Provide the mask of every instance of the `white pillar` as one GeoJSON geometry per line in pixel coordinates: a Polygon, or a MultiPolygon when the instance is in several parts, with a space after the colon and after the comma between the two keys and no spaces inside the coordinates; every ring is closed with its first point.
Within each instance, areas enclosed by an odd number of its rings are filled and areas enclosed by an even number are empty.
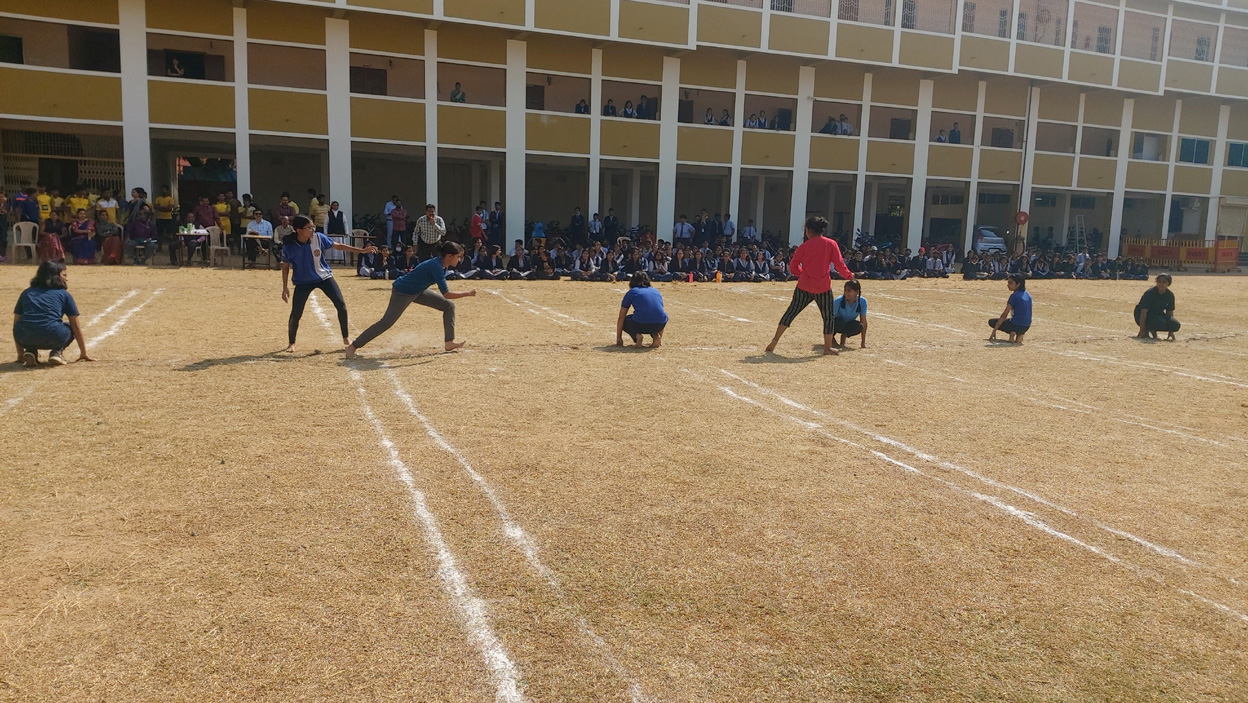
{"type": "Polygon", "coordinates": [[[1213,169],[1206,217],[1205,238],[1206,242],[1216,242],[1217,228],[1220,204],[1224,166],[1226,161],[1227,143],[1229,129],[1230,109],[1229,105],[1224,104],[1220,107],[1217,137],[1214,147],[1213,160],[1213,169]]]}
{"type": "Polygon", "coordinates": [[[760,236],[765,229],[763,220],[765,215],[765,204],[766,176],[760,173],[757,179],[756,189],[755,216],[755,225],[760,236]]]}
{"type": "Polygon", "coordinates": [[[972,160],[967,199],[967,216],[964,231],[964,236],[960,249],[960,255],[970,249],[973,241],[974,228],[977,223],[978,212],[979,174],[983,137],[987,82],[980,80],[978,84],[977,104],[974,127],[972,133],[972,160]]]}
{"type": "Polygon", "coordinates": [[[878,203],[879,180],[872,180],[868,185],[866,191],[866,197],[864,217],[866,226],[864,229],[871,234],[875,235],[874,228],[878,203]]]}
{"type": "MultiPolygon", "coordinates": [[[[475,208],[482,199],[482,175],[481,170],[482,164],[472,160],[470,163],[470,200],[472,211],[475,212],[475,208]]],[[[487,207],[487,212],[491,209],[487,207]]]]}
{"type": "Polygon", "coordinates": [[[675,201],[677,158],[679,86],[680,68],[680,59],[666,55],[663,60],[663,74],[661,100],[659,169],[658,176],[658,190],[656,234],[670,229],[675,221],[675,201]]]}
{"type": "Polygon", "coordinates": [[[1183,103],[1182,99],[1176,99],[1175,108],[1169,140],[1169,152],[1167,156],[1168,171],[1167,176],[1167,185],[1163,207],[1163,217],[1159,237],[1164,240],[1168,238],[1169,219],[1173,200],[1175,165],[1178,158],[1180,141],[1179,132],[1183,103]]]}
{"type": "Polygon", "coordinates": [[[501,165],[499,160],[495,158],[489,161],[490,200],[488,206],[491,211],[494,203],[501,203],[502,198],[501,183],[501,165]]]}
{"type": "Polygon", "coordinates": [[[1069,241],[1069,233],[1071,225],[1071,199],[1074,193],[1069,191],[1064,194],[1064,202],[1063,223],[1061,235],[1061,243],[1064,247],[1069,241]]]}
{"type": "Polygon", "coordinates": [[[742,168],[741,164],[744,127],[745,91],[747,64],[746,60],[738,60],[736,67],[736,84],[734,96],[733,131],[732,157],[730,171],[729,201],[728,212],[734,216],[734,222],[739,229],[744,223],[740,210],[742,168]]]}
{"type": "MultiPolygon", "coordinates": [[[[349,231],[351,227],[353,210],[352,201],[352,146],[351,107],[349,99],[328,100],[327,111],[328,120],[329,188],[329,198],[339,202],[349,231]]],[[[326,86],[347,86],[350,82],[350,28],[348,20],[326,18],[326,86]]]]}
{"type": "Polygon", "coordinates": [[[150,192],[152,171],[146,47],[147,47],[146,10],[145,0],[118,0],[121,79],[123,152],[125,189],[142,188],[150,192]]]}
{"type": "Polygon", "coordinates": [[[591,49],[590,131],[589,160],[589,187],[588,206],[586,214],[588,219],[595,212],[604,213],[602,206],[601,167],[601,135],[602,89],[602,49],[591,49]]]}
{"type": "Polygon", "coordinates": [[[799,70],[799,79],[793,165],[793,179],[791,191],[790,219],[788,239],[791,246],[801,245],[804,228],[809,190],[809,173],[811,138],[813,111],[815,72],[814,66],[802,66],[799,70]]]}
{"type": "MultiPolygon", "coordinates": [[[[636,167],[632,170],[632,174],[630,189],[630,208],[629,219],[627,226],[631,228],[639,226],[640,220],[641,184],[641,178],[642,174],[640,168],[636,167]]],[[[663,225],[660,224],[655,227],[656,237],[665,232],[669,232],[669,239],[671,229],[669,225],[665,230],[663,225]]]]}
{"type": "Polygon", "coordinates": [[[424,33],[425,58],[424,62],[425,82],[425,129],[426,193],[425,202],[438,204],[438,77],[437,65],[438,47],[437,43],[438,35],[436,30],[426,29],[424,33]]]}
{"type": "Polygon", "coordinates": [[[1122,221],[1125,202],[1126,179],[1132,142],[1131,138],[1134,104],[1134,99],[1124,99],[1122,121],[1118,143],[1118,151],[1112,205],[1110,226],[1106,234],[1107,242],[1107,255],[1111,260],[1119,255],[1122,221]]]}
{"type": "Polygon", "coordinates": [[[234,75],[235,86],[234,93],[235,112],[236,184],[238,196],[251,192],[250,134],[249,125],[249,86],[247,36],[247,10],[241,7],[233,7],[233,39],[234,75]]]}
{"type": "MultiPolygon", "coordinates": [[[[1036,151],[1036,138],[1038,127],[1038,116],[1040,105],[1040,89],[1037,85],[1030,88],[1030,94],[1028,102],[1028,117],[1025,135],[1023,171],[1024,176],[1021,180],[1018,207],[1019,212],[1030,212],[1033,204],[1032,192],[1033,188],[1035,155],[1036,151]]],[[[1021,231],[1016,231],[1016,237],[1021,234],[1025,237],[1027,225],[1017,225],[1021,231]]]]}
{"type": "Polygon", "coordinates": [[[855,206],[853,227],[855,231],[851,236],[851,242],[855,239],[857,232],[869,229],[871,225],[867,225],[864,200],[866,196],[866,168],[871,105],[873,75],[869,72],[865,72],[863,80],[862,109],[859,119],[859,148],[857,164],[857,172],[855,184],[855,206]]]}
{"type": "Polygon", "coordinates": [[[910,194],[907,213],[907,223],[905,239],[905,247],[917,251],[922,241],[926,211],[927,174],[931,136],[932,111],[934,84],[932,80],[922,79],[919,83],[919,94],[916,127],[916,137],[910,194]]]}
{"type": "MultiPolygon", "coordinates": [[[[506,197],[505,214],[507,238],[511,241],[525,238],[526,195],[526,101],[527,45],[524,40],[507,40],[506,95],[506,197]]],[[[504,241],[505,251],[509,242],[504,241]]]]}

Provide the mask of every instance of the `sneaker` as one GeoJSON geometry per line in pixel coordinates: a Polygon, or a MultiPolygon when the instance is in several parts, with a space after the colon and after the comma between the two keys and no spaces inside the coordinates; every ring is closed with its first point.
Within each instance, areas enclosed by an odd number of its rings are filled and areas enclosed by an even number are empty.
{"type": "Polygon", "coordinates": [[[38,360],[36,354],[29,351],[25,351],[22,356],[22,364],[27,368],[35,368],[38,364],[38,360]]]}
{"type": "Polygon", "coordinates": [[[55,366],[66,365],[68,362],[64,358],[62,352],[58,351],[50,353],[49,360],[49,364],[55,366]]]}

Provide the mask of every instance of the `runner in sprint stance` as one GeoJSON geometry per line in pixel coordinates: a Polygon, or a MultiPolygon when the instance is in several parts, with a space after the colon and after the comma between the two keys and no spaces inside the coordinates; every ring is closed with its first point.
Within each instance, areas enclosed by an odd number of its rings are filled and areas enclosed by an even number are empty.
{"type": "Polygon", "coordinates": [[[439,245],[439,255],[425,261],[394,281],[390,301],[382,318],[367,329],[346,347],[346,359],[353,359],[359,349],[386,331],[399,319],[410,304],[415,303],[439,310],[443,313],[444,349],[449,352],[461,347],[465,344],[455,342],[455,299],[477,295],[475,289],[459,292],[449,292],[446,280],[445,271],[458,265],[463,255],[463,247],[456,242],[444,242],[439,245]],[[435,284],[439,290],[431,290],[435,284]]]}
{"type": "Polygon", "coordinates": [[[288,327],[289,345],[285,352],[293,352],[300,320],[311,292],[319,288],[336,307],[344,346],[349,345],[348,332],[348,314],[341,292],[323,255],[325,249],[334,249],[360,254],[371,254],[377,251],[373,244],[363,249],[335,242],[327,236],[316,231],[312,222],[308,217],[300,215],[294,217],[291,223],[295,231],[283,238],[282,261],[281,267],[283,283],[282,299],[284,303],[291,300],[288,279],[292,279],[295,287],[288,327]]]}
{"type": "Polygon", "coordinates": [[[804,241],[794,253],[790,266],[791,273],[796,274],[798,279],[790,305],[784,314],[766,351],[770,353],[774,351],[781,337],[797,316],[813,301],[818,305],[823,321],[823,355],[839,354],[834,344],[835,320],[833,306],[834,299],[831,290],[831,269],[833,265],[844,280],[853,280],[854,276],[846,266],[837,243],[825,236],[828,220],[814,215],[805,222],[804,241]]]}

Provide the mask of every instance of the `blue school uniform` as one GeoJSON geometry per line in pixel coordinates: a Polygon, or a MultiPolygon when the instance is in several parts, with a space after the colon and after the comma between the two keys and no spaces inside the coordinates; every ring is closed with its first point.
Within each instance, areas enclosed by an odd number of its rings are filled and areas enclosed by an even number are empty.
{"type": "Polygon", "coordinates": [[[444,295],[448,290],[445,273],[441,257],[433,257],[418,265],[409,272],[395,280],[392,287],[395,292],[405,295],[416,296],[435,284],[444,295]]]}
{"type": "Polygon", "coordinates": [[[668,317],[664,309],[661,293],[653,287],[640,287],[631,289],[625,294],[620,307],[627,310],[631,305],[634,311],[632,316],[635,322],[648,325],[652,324],[661,325],[668,323],[668,317]]]}
{"type": "Polygon", "coordinates": [[[288,235],[283,241],[283,261],[289,263],[292,269],[292,282],[296,285],[314,284],[332,278],[332,272],[324,256],[325,251],[333,248],[334,241],[320,232],[315,232],[308,242],[300,243],[296,234],[288,235]]]}
{"type": "Polygon", "coordinates": [[[1013,291],[1008,300],[1008,303],[1012,310],[1013,314],[1011,320],[1017,327],[1030,327],[1032,322],[1032,299],[1029,293],[1023,290],[1013,291]]]}

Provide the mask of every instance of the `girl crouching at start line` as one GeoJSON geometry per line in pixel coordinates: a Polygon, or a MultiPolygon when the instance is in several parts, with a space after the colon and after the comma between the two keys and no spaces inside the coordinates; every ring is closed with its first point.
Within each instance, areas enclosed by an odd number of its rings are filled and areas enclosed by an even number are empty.
{"type": "Polygon", "coordinates": [[[999,318],[990,318],[987,323],[994,329],[989,338],[989,342],[995,342],[998,330],[1009,333],[1009,343],[1022,344],[1025,335],[1029,329],[1032,319],[1032,300],[1030,295],[1026,290],[1026,278],[1021,274],[1012,274],[1007,279],[1007,286],[1011,293],[1004,311],[999,318]]]}
{"type": "Polygon", "coordinates": [[[623,335],[628,333],[637,348],[643,347],[643,335],[649,335],[653,338],[651,348],[660,348],[668,317],[664,309],[661,293],[651,286],[649,275],[644,271],[637,271],[629,280],[630,289],[625,295],[622,301],[617,322],[617,346],[623,346],[623,335]],[[627,314],[630,307],[634,310],[633,314],[627,314]]]}

